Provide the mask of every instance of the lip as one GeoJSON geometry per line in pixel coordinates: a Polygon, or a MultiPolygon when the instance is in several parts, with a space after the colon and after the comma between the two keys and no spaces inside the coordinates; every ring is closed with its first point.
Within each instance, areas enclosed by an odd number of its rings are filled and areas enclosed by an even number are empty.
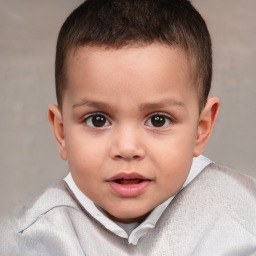
{"type": "Polygon", "coordinates": [[[151,180],[137,173],[132,172],[134,173],[120,173],[110,178],[107,182],[108,182],[110,187],[114,194],[115,194],[122,197],[135,197],[140,195],[146,188],[149,184],[150,184],[151,180]]]}
{"type": "Polygon", "coordinates": [[[117,173],[119,174],[115,175],[108,180],[109,181],[111,182],[112,181],[119,179],[136,179],[147,180],[151,180],[147,178],[142,175],[135,172],[129,173],[123,172],[121,173],[117,173]]]}

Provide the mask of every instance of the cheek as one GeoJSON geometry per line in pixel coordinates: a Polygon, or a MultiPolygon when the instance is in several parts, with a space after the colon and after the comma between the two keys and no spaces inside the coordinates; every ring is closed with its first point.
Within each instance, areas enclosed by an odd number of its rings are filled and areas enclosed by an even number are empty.
{"type": "Polygon", "coordinates": [[[163,160],[162,161],[162,162],[169,161],[171,161],[171,159],[176,159],[178,163],[182,158],[186,157],[186,156],[190,158],[193,154],[193,152],[196,140],[196,135],[197,133],[196,128],[192,129],[189,127],[185,126],[183,127],[181,126],[176,128],[173,132],[165,136],[165,135],[160,138],[156,138],[152,140],[151,141],[151,148],[154,149],[155,155],[159,156],[157,157],[163,160]]]}
{"type": "Polygon", "coordinates": [[[160,140],[152,142],[151,147],[152,148],[151,155],[155,166],[157,166],[158,171],[165,180],[174,181],[178,183],[183,182],[186,178],[190,169],[193,157],[194,147],[195,145],[196,129],[188,129],[185,125],[184,127],[178,127],[184,129],[178,129],[170,135],[164,137],[160,140]]]}
{"type": "Polygon", "coordinates": [[[106,143],[101,138],[97,139],[93,136],[89,136],[81,129],[77,129],[76,131],[72,131],[71,135],[66,137],[66,144],[68,161],[71,169],[76,172],[82,172],[88,170],[94,169],[95,173],[100,166],[106,154],[106,146],[102,146],[106,143]]]}
{"type": "Polygon", "coordinates": [[[176,193],[181,187],[184,183],[189,173],[191,166],[193,157],[193,153],[192,150],[185,149],[183,150],[177,148],[169,151],[170,152],[165,152],[160,158],[160,162],[158,162],[157,171],[157,175],[159,183],[163,189],[167,191],[168,195],[172,195],[176,193]]]}
{"type": "Polygon", "coordinates": [[[72,176],[76,183],[79,188],[83,193],[92,198],[95,196],[95,191],[97,191],[99,181],[101,181],[102,177],[101,171],[102,161],[102,157],[101,150],[98,145],[83,137],[78,135],[70,137],[67,144],[68,152],[67,151],[68,158],[68,162],[69,166],[72,176]]]}

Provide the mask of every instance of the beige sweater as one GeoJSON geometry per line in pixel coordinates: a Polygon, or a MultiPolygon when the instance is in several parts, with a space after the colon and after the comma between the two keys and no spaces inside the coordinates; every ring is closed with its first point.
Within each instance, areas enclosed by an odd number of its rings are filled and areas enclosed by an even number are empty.
{"type": "Polygon", "coordinates": [[[121,256],[132,255],[159,256],[163,255],[180,256],[186,255],[203,256],[249,256],[256,255],[256,184],[255,180],[214,164],[210,164],[186,187],[176,195],[159,220],[155,228],[149,231],[139,240],[137,246],[129,245],[127,239],[121,238],[107,230],[86,211],[76,200],[63,180],[48,188],[21,208],[15,217],[12,217],[1,225],[0,238],[0,256],[8,256],[42,256],[77,256],[102,255],[121,256]]]}

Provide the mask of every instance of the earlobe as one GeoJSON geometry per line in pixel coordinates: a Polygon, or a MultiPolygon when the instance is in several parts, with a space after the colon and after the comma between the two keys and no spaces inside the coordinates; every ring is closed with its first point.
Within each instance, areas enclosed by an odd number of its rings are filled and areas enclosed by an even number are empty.
{"type": "Polygon", "coordinates": [[[206,104],[200,115],[198,126],[196,142],[194,152],[194,157],[196,157],[203,153],[203,151],[207,144],[211,136],[213,129],[214,125],[216,121],[219,109],[220,102],[218,98],[214,97],[215,98],[210,98],[208,99],[206,104]]]}
{"type": "Polygon", "coordinates": [[[48,108],[48,119],[49,121],[52,126],[53,132],[59,151],[60,155],[63,160],[67,160],[66,153],[66,148],[65,141],[63,124],[61,111],[60,110],[57,105],[51,104],[48,108]]]}

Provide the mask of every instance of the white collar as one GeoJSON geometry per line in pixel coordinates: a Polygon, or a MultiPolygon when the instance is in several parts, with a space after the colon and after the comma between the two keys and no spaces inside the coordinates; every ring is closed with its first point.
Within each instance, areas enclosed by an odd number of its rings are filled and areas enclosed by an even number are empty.
{"type": "MultiPolygon", "coordinates": [[[[127,224],[117,223],[113,221],[104,215],[97,207],[92,200],[82,193],[76,185],[70,172],[64,179],[75,196],[81,204],[91,215],[108,229],[117,235],[123,238],[127,238],[129,243],[136,245],[139,239],[150,229],[154,228],[157,222],[166,208],[175,196],[175,195],[171,197],[160,205],[153,209],[147,218],[139,225],[136,223],[127,224]]],[[[189,184],[205,167],[209,165],[212,161],[202,155],[193,159],[192,165],[188,176],[182,187],[183,188],[189,184]]]]}

